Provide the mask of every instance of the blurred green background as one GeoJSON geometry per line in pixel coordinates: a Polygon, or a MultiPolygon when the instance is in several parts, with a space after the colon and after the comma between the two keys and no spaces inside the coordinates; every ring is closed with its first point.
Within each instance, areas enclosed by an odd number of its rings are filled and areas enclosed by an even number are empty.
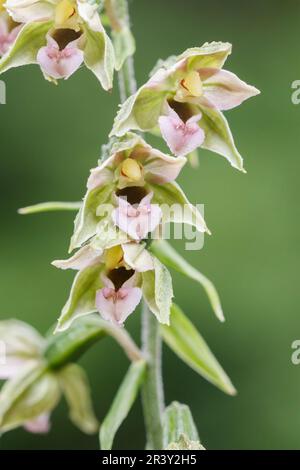
{"type": "MultiPolygon", "coordinates": [[[[187,167],[179,179],[191,201],[205,204],[206,220],[214,235],[206,237],[204,249],[199,252],[187,252],[185,256],[215,282],[221,296],[227,321],[223,326],[214,317],[206,296],[199,286],[178,275],[173,275],[176,300],[197,326],[239,390],[237,398],[227,397],[188,368],[165,348],[164,353],[164,377],[167,403],[175,399],[190,405],[204,445],[211,449],[288,449],[300,447],[300,368],[291,364],[291,342],[300,338],[299,302],[299,181],[300,107],[291,103],[291,83],[300,77],[300,58],[298,52],[300,33],[300,3],[296,0],[233,1],[184,1],[138,0],[130,3],[134,34],[137,41],[136,66],[138,82],[142,85],[158,57],[164,58],[206,41],[219,40],[233,42],[233,53],[225,66],[261,90],[262,94],[227,114],[238,147],[245,159],[247,176],[237,172],[221,157],[202,150],[198,171],[187,167]]],[[[56,270],[49,264],[53,259],[65,257],[73,225],[73,213],[57,213],[26,216],[17,215],[17,208],[37,202],[51,200],[78,200],[83,196],[89,169],[95,165],[117,109],[118,97],[117,86],[112,94],[103,93],[93,75],[83,68],[68,81],[56,87],[43,80],[39,68],[33,66],[11,71],[3,77],[7,86],[7,105],[0,106],[1,198],[1,251],[0,278],[1,318],[15,317],[30,322],[44,333],[55,320],[66,299],[73,274],[56,270]]],[[[113,340],[105,339],[86,354],[81,361],[88,371],[92,387],[94,404],[100,419],[104,417],[127,367],[127,360],[113,340]]],[[[87,437],[75,429],[68,420],[63,402],[52,416],[52,431],[46,436],[35,436],[18,429],[1,437],[0,449],[98,449],[98,437],[87,437]]],[[[116,438],[115,449],[138,449],[145,445],[141,405],[137,403],[116,438]]],[[[126,325],[138,341],[140,326],[140,313],[135,313],[126,325]]]]}

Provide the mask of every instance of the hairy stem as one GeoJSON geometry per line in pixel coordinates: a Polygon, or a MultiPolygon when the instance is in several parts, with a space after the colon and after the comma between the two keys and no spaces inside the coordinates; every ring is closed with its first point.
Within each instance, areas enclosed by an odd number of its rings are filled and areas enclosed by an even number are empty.
{"type": "Polygon", "coordinates": [[[159,328],[159,323],[144,301],[142,315],[142,338],[143,352],[148,362],[148,365],[145,379],[142,390],[142,400],[147,438],[147,449],[158,450],[163,448],[162,416],[164,409],[164,399],[162,377],[162,343],[159,328]]]}
{"type": "MultiPolygon", "coordinates": [[[[162,417],[164,409],[164,403],[161,360],[162,352],[162,342],[159,330],[159,324],[156,318],[149,310],[144,301],[142,316],[142,338],[143,352],[146,358],[148,364],[144,383],[142,387],[142,402],[147,438],[147,449],[161,450],[163,446],[162,417]]],[[[120,98],[123,103],[128,97],[136,92],[136,83],[133,57],[128,57],[118,75],[119,83],[120,98]]],[[[106,12],[110,20],[111,27],[117,31],[120,29],[120,22],[112,0],[105,0],[106,12]]],[[[125,20],[129,26],[130,20],[127,0],[123,0],[123,6],[126,10],[125,20]]]]}
{"type": "Polygon", "coordinates": [[[127,58],[122,68],[118,73],[118,81],[119,87],[120,97],[122,104],[128,97],[136,92],[136,83],[134,69],[134,61],[132,56],[127,58]]]}

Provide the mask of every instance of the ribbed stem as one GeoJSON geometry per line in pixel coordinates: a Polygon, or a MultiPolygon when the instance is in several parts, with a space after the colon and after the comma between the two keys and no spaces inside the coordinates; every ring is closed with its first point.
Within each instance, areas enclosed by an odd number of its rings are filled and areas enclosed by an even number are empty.
{"type": "MultiPolygon", "coordinates": [[[[146,357],[148,364],[145,380],[142,389],[142,401],[147,439],[147,449],[159,450],[163,448],[162,416],[164,409],[164,400],[162,376],[162,343],[159,331],[159,324],[156,318],[149,310],[144,301],[142,315],[142,340],[143,352],[146,357]]],[[[128,97],[136,92],[136,83],[133,57],[128,57],[118,75],[120,98],[123,103],[128,97]]],[[[114,4],[113,0],[105,0],[106,12],[109,18],[112,29],[119,30],[120,26],[118,19],[117,12],[114,8],[114,4]]],[[[127,0],[123,0],[124,6],[126,10],[126,19],[129,27],[130,21],[127,0]]]]}

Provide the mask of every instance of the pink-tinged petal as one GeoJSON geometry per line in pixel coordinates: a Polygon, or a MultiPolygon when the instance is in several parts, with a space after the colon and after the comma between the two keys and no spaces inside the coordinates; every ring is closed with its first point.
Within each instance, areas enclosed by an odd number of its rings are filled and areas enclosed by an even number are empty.
{"type": "Polygon", "coordinates": [[[7,10],[12,17],[16,22],[27,23],[35,21],[47,20],[53,18],[55,5],[54,7],[53,2],[49,1],[29,0],[21,1],[23,0],[6,0],[5,6],[7,10]]]}
{"type": "Polygon", "coordinates": [[[125,263],[133,269],[138,272],[145,272],[154,269],[153,259],[151,255],[145,248],[142,244],[133,242],[131,243],[127,243],[122,245],[125,263]]]}
{"type": "Polygon", "coordinates": [[[38,51],[37,60],[43,72],[47,75],[55,79],[67,79],[79,68],[83,61],[84,57],[83,51],[78,48],[78,39],[69,43],[63,50],[59,50],[58,45],[55,40],[48,35],[47,40],[47,46],[43,47],[38,51]]]}
{"type": "Polygon", "coordinates": [[[96,292],[96,308],[104,319],[117,325],[121,326],[127,318],[135,309],[140,302],[142,297],[142,292],[140,288],[136,287],[124,287],[126,283],[117,291],[111,288],[106,287],[96,292]]]}
{"type": "Polygon", "coordinates": [[[145,179],[150,183],[158,184],[162,184],[170,182],[176,180],[181,170],[186,162],[186,158],[180,157],[175,158],[171,156],[162,153],[156,150],[152,150],[149,156],[145,161],[144,165],[145,175],[145,179]]]}
{"type": "Polygon", "coordinates": [[[159,117],[159,124],[162,136],[172,152],[177,156],[184,156],[190,153],[198,147],[199,147],[203,144],[205,137],[204,131],[199,126],[197,123],[201,118],[201,114],[191,117],[187,122],[183,122],[175,111],[171,110],[168,115],[159,117]]]}
{"type": "Polygon", "coordinates": [[[90,175],[88,179],[87,186],[88,189],[91,190],[109,183],[113,180],[113,172],[115,156],[112,156],[107,159],[99,166],[91,170],[90,175]]]}
{"type": "Polygon", "coordinates": [[[5,360],[3,364],[0,357],[0,380],[4,380],[9,379],[15,376],[21,371],[24,366],[28,364],[29,360],[23,359],[22,359],[18,357],[8,356],[8,355],[4,358],[5,360]]]}
{"type": "Polygon", "coordinates": [[[159,206],[154,204],[150,204],[152,193],[144,198],[136,208],[122,198],[118,198],[119,207],[113,211],[112,216],[115,225],[130,236],[134,240],[138,241],[146,237],[148,233],[153,231],[159,224],[162,216],[161,210],[159,206]]]}
{"type": "Polygon", "coordinates": [[[102,252],[101,250],[97,250],[88,245],[86,245],[80,249],[70,258],[66,260],[54,260],[51,264],[56,267],[64,270],[67,269],[82,270],[94,263],[101,260],[102,252]]]}
{"type": "Polygon", "coordinates": [[[202,80],[204,80],[204,97],[212,103],[218,109],[222,111],[231,109],[238,106],[247,99],[260,93],[257,89],[241,80],[234,74],[226,70],[210,69],[203,69],[200,73],[202,80]]]}
{"type": "Polygon", "coordinates": [[[21,29],[23,25],[21,24],[13,28],[9,34],[9,40],[11,43],[12,44],[16,38],[21,29]]]}
{"type": "Polygon", "coordinates": [[[9,19],[8,15],[4,14],[6,15],[0,16],[0,57],[6,53],[14,42],[22,26],[23,25],[21,25],[14,27],[10,32],[10,29],[9,24],[11,20],[9,19]]]}
{"type": "Polygon", "coordinates": [[[29,432],[36,434],[45,434],[49,432],[51,426],[50,419],[50,414],[46,413],[39,416],[35,419],[30,421],[28,421],[24,424],[24,428],[29,432]]]}
{"type": "Polygon", "coordinates": [[[116,316],[118,319],[118,323],[122,325],[131,313],[135,312],[134,311],[141,301],[142,297],[142,290],[137,287],[127,289],[121,288],[118,292],[119,299],[116,304],[116,316]]]}

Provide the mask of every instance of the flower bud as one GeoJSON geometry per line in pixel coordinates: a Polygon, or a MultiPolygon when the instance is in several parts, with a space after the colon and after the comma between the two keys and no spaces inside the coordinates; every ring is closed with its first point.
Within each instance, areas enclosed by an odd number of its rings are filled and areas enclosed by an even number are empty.
{"type": "Polygon", "coordinates": [[[135,160],[131,158],[126,158],[128,159],[125,159],[121,166],[121,173],[129,179],[135,182],[140,180],[142,176],[142,172],[139,163],[135,160]]]}

